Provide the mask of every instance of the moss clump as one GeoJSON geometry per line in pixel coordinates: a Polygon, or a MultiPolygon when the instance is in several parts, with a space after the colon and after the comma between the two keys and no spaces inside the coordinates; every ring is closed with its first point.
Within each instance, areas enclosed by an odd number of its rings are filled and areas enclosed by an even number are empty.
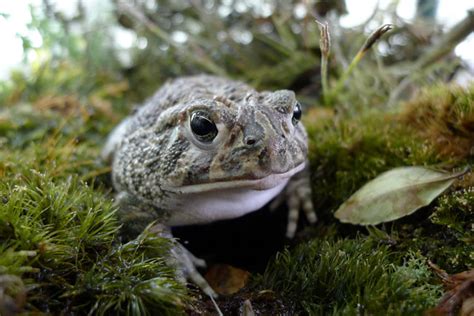
{"type": "MultiPolygon", "coordinates": [[[[58,314],[78,313],[146,315],[155,313],[164,314],[182,313],[188,300],[186,287],[176,280],[174,270],[163,261],[168,255],[170,241],[145,232],[134,240],[122,245],[118,237],[119,223],[111,199],[99,184],[85,181],[106,171],[96,160],[100,149],[95,142],[100,142],[97,129],[101,124],[91,124],[87,117],[79,116],[64,118],[60,114],[48,110],[41,112],[30,106],[25,105],[4,110],[1,115],[6,119],[0,122],[0,135],[2,142],[0,149],[0,233],[0,287],[8,298],[0,303],[0,314],[25,311],[58,314]]],[[[105,121],[102,126],[111,125],[105,121]]]]}
{"type": "MultiPolygon", "coordinates": [[[[314,199],[319,209],[333,210],[366,182],[382,172],[395,167],[417,165],[437,165],[452,168],[458,166],[464,166],[474,161],[474,86],[468,89],[446,86],[437,86],[425,90],[418,96],[403,106],[402,115],[373,110],[365,111],[356,117],[347,117],[316,110],[310,112],[305,121],[309,136],[310,147],[309,158],[312,166],[314,199]]],[[[463,187],[472,186],[474,183],[467,181],[463,187]]]]}
{"type": "Polygon", "coordinates": [[[110,314],[141,315],[152,315],[156,313],[163,315],[174,315],[181,314],[189,299],[186,294],[186,287],[175,279],[174,270],[167,265],[165,260],[169,256],[168,252],[170,244],[168,240],[159,237],[146,231],[134,240],[124,244],[119,244],[111,248],[106,254],[99,257],[89,270],[84,271],[78,275],[75,284],[61,296],[65,298],[73,298],[76,306],[72,306],[71,310],[76,311],[85,310],[93,314],[105,315],[110,314]]]}
{"type": "Polygon", "coordinates": [[[474,266],[474,187],[449,193],[439,198],[438,203],[430,217],[431,222],[440,226],[444,234],[438,237],[444,241],[445,246],[448,242],[454,245],[449,249],[442,248],[444,251],[449,250],[448,253],[440,253],[436,256],[433,256],[433,260],[452,271],[458,271],[470,269],[474,266]]]}
{"type": "Polygon", "coordinates": [[[472,223],[474,223],[474,187],[462,190],[445,195],[440,198],[438,204],[435,209],[435,211],[430,217],[433,223],[449,227],[458,233],[459,233],[459,239],[474,243],[474,237],[472,233],[473,229],[472,223]]]}
{"type": "Polygon", "coordinates": [[[342,119],[328,116],[323,120],[319,122],[317,113],[309,116],[309,119],[305,122],[308,130],[310,146],[309,157],[312,169],[313,199],[320,215],[327,220],[331,221],[333,211],[365,183],[383,172],[396,167],[414,165],[433,165],[441,162],[440,159],[422,139],[416,138],[413,134],[397,121],[395,116],[378,112],[369,112],[355,118],[342,119]]]}
{"type": "Polygon", "coordinates": [[[442,294],[441,286],[432,284],[433,276],[423,258],[412,253],[405,255],[405,261],[386,246],[377,244],[371,239],[356,238],[352,240],[315,240],[299,246],[292,251],[285,251],[277,255],[274,262],[270,264],[261,278],[257,280],[261,288],[270,289],[282,294],[297,310],[301,310],[310,315],[329,315],[381,314],[392,315],[420,314],[426,309],[433,306],[442,294]]]}
{"type": "Polygon", "coordinates": [[[445,157],[454,157],[458,159],[464,159],[469,158],[472,160],[474,156],[474,85],[467,89],[454,86],[450,87],[442,86],[436,86],[422,91],[418,97],[408,102],[403,106],[402,115],[402,121],[406,123],[412,128],[423,138],[429,141],[439,154],[445,157]]]}
{"type": "MultiPolygon", "coordinates": [[[[474,130],[472,125],[474,109],[474,86],[468,89],[446,86],[436,86],[423,92],[417,97],[406,104],[401,114],[384,112],[373,110],[366,111],[355,117],[345,117],[318,111],[309,114],[306,122],[310,141],[310,152],[309,156],[313,173],[313,199],[321,219],[326,223],[335,223],[339,234],[352,237],[355,231],[362,231],[359,227],[338,224],[332,215],[336,208],[365,183],[385,171],[399,166],[425,165],[448,169],[464,167],[474,162],[473,149],[474,130]]],[[[474,178],[472,172],[466,175],[454,185],[450,192],[446,193],[431,205],[410,216],[381,226],[397,250],[403,252],[418,251],[450,273],[460,272],[472,266],[474,249],[472,225],[473,218],[470,204],[474,178]]]]}

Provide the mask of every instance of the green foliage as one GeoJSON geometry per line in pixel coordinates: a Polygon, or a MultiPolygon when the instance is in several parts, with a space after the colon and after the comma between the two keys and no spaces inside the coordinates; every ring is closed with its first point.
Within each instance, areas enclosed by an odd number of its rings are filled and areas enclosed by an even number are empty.
{"type": "Polygon", "coordinates": [[[286,1],[276,1],[268,7],[269,12],[262,12],[263,7],[251,3],[243,4],[246,10],[236,10],[240,4],[221,1],[216,1],[214,5],[204,7],[194,2],[159,0],[157,6],[135,5],[135,11],[152,18],[147,26],[145,18],[138,19],[125,10],[120,24],[131,29],[147,41],[147,49],[134,49],[134,66],[128,72],[133,92],[145,96],[151,94],[162,80],[179,75],[206,72],[241,79],[261,89],[287,88],[303,77],[305,73],[319,67],[319,57],[317,49],[319,33],[315,23],[306,23],[303,31],[301,27],[303,21],[292,16],[294,4],[286,1]],[[179,43],[172,39],[176,31],[186,35],[187,40],[179,43]],[[173,16],[186,17],[172,19],[173,16]],[[229,15],[223,14],[227,10],[229,15]]]}
{"type": "Polygon", "coordinates": [[[394,253],[386,246],[378,245],[371,239],[356,238],[352,240],[324,240],[316,239],[301,245],[291,251],[287,250],[279,254],[269,266],[261,278],[256,280],[260,288],[271,289],[280,293],[298,309],[310,315],[336,315],[377,314],[392,315],[421,314],[424,310],[434,305],[441,295],[441,286],[431,284],[432,275],[422,256],[411,253],[404,256],[405,260],[400,259],[400,255],[394,253]]]}
{"type": "Polygon", "coordinates": [[[75,309],[88,307],[89,313],[103,315],[114,314],[137,315],[152,315],[156,313],[163,315],[177,315],[188,301],[184,285],[174,279],[175,271],[166,264],[165,260],[170,246],[169,241],[146,231],[135,239],[125,244],[113,247],[109,253],[100,257],[94,265],[87,271],[78,276],[76,283],[73,288],[69,289],[62,295],[66,298],[73,298],[83,303],[75,309]]]}
{"type": "Polygon", "coordinates": [[[50,7],[39,8],[34,6],[30,6],[31,21],[27,26],[28,34],[18,34],[23,43],[24,58],[29,67],[28,71],[13,71],[9,81],[0,83],[0,105],[14,104],[20,101],[33,102],[42,97],[50,95],[74,95],[84,98],[92,96],[105,85],[123,80],[111,32],[113,16],[107,14],[102,16],[100,21],[89,22],[79,9],[79,15],[68,20],[60,13],[55,11],[50,7]],[[34,46],[30,38],[32,34],[41,39],[41,46],[34,46]]]}
{"type": "Polygon", "coordinates": [[[469,243],[474,243],[472,228],[473,226],[469,224],[474,222],[474,187],[465,189],[448,194],[439,199],[438,205],[435,209],[435,212],[430,216],[433,223],[446,226],[460,234],[458,239],[462,239],[469,243]]]}
{"type": "Polygon", "coordinates": [[[27,104],[19,104],[12,108],[0,111],[0,135],[2,138],[2,145],[14,148],[21,148],[25,147],[33,142],[41,141],[43,139],[49,134],[53,133],[59,126],[61,118],[57,113],[51,112],[41,113],[33,109],[31,105],[27,104]]]}

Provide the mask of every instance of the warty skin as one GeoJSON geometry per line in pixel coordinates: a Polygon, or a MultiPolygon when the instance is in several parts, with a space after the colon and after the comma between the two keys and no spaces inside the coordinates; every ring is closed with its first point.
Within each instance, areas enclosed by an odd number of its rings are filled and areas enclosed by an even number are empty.
{"type": "MultiPolygon", "coordinates": [[[[155,230],[163,236],[170,236],[169,226],[209,223],[214,221],[234,218],[259,209],[276,197],[273,206],[285,200],[289,209],[287,237],[292,238],[295,230],[301,208],[311,224],[317,220],[312,204],[307,165],[307,137],[304,127],[300,121],[301,109],[293,91],[285,90],[259,92],[244,83],[214,76],[201,75],[176,79],[166,83],[134,113],[128,117],[111,133],[102,153],[103,158],[111,163],[113,184],[117,193],[116,200],[125,235],[132,236],[137,235],[151,222],[157,222],[155,230]]],[[[194,266],[204,264],[179,244],[172,253],[184,272],[209,295],[216,295],[194,266]]]]}

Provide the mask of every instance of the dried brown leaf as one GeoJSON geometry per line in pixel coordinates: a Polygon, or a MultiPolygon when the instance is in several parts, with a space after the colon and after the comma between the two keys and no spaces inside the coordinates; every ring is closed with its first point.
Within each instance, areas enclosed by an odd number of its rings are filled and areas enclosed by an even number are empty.
{"type": "Polygon", "coordinates": [[[236,293],[246,285],[248,281],[250,276],[249,272],[229,265],[221,264],[217,264],[210,267],[209,271],[206,273],[205,277],[209,284],[218,294],[223,295],[228,295],[236,293]]]}

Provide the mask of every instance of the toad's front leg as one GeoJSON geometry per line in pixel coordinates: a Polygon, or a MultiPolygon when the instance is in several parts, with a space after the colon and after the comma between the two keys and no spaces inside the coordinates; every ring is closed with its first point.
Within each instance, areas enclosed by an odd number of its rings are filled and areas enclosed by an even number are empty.
{"type": "MultiPolygon", "coordinates": [[[[170,253],[170,258],[166,258],[168,263],[176,268],[177,278],[183,282],[189,279],[201,289],[206,294],[213,297],[217,297],[217,295],[197,269],[206,267],[205,261],[196,257],[181,244],[173,238],[170,228],[163,224],[157,223],[149,231],[165,238],[170,239],[173,244],[170,253]]],[[[163,220],[167,215],[157,211],[153,206],[144,204],[132,196],[124,192],[117,194],[116,201],[119,208],[118,214],[122,224],[121,234],[124,238],[129,239],[134,238],[142,232],[150,223],[159,221],[161,215],[163,220]]]]}
{"type": "Polygon", "coordinates": [[[309,223],[312,224],[316,223],[317,217],[312,201],[311,186],[309,168],[308,162],[305,169],[292,177],[286,187],[274,201],[270,204],[270,209],[275,209],[281,204],[286,202],[288,209],[288,220],[287,224],[286,237],[291,239],[295,235],[299,218],[300,210],[303,210],[309,223]]]}
{"type": "Polygon", "coordinates": [[[169,264],[176,267],[177,275],[178,279],[184,282],[188,279],[198,286],[204,293],[215,298],[217,295],[205,279],[196,268],[205,268],[206,264],[205,260],[196,257],[181,244],[174,239],[169,227],[161,224],[157,224],[152,227],[150,231],[157,234],[162,237],[168,238],[173,241],[173,246],[171,250],[171,256],[168,260],[169,264]]]}

